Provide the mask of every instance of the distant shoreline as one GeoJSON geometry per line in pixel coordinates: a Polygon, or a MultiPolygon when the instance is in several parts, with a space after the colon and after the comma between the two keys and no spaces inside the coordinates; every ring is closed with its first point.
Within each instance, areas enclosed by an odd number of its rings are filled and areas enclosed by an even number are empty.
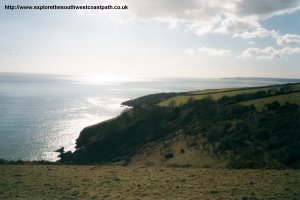
{"type": "Polygon", "coordinates": [[[264,77],[234,77],[230,78],[226,77],[224,77],[220,79],[228,79],[243,80],[266,80],[275,81],[290,82],[290,81],[293,82],[300,82],[300,78],[280,78],[264,77]]]}

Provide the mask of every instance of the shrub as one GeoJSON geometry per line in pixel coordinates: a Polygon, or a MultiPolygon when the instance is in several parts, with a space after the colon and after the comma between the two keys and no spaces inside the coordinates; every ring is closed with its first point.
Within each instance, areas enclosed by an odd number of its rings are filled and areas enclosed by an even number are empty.
{"type": "Polygon", "coordinates": [[[168,153],[164,154],[165,159],[170,159],[174,157],[173,153],[168,153]]]}

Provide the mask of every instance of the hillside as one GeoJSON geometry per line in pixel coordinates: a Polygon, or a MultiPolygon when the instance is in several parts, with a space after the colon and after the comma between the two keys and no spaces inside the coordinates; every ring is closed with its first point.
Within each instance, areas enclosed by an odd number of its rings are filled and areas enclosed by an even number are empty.
{"type": "Polygon", "coordinates": [[[184,166],[246,168],[300,168],[300,101],[299,96],[300,84],[287,84],[264,87],[209,90],[180,93],[165,93],[149,95],[123,103],[133,107],[115,118],[86,128],[82,131],[76,142],[76,152],[64,152],[60,155],[62,163],[84,164],[89,163],[115,163],[125,165],[184,166]]]}

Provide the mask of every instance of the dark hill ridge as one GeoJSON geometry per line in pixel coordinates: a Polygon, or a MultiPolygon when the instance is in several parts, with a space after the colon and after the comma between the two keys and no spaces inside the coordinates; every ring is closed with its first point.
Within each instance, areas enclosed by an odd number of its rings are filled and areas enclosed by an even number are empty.
{"type": "Polygon", "coordinates": [[[133,107],[115,118],[83,129],[76,143],[76,152],[62,152],[60,162],[81,164],[94,163],[108,163],[131,164],[186,166],[221,167],[244,168],[300,168],[300,121],[299,92],[300,84],[288,84],[267,87],[263,90],[249,93],[244,89],[232,96],[220,95],[220,90],[216,90],[219,99],[212,99],[213,91],[196,101],[192,97],[186,102],[179,105],[172,103],[168,106],[158,106],[160,102],[172,98],[176,99],[177,95],[188,95],[192,93],[167,93],[150,95],[124,103],[133,107]],[[256,109],[255,105],[245,105],[241,103],[266,98],[269,99],[261,109],[256,109]],[[289,97],[290,102],[281,99],[284,95],[289,97]],[[276,97],[281,97],[280,102],[276,101],[276,97]]]}

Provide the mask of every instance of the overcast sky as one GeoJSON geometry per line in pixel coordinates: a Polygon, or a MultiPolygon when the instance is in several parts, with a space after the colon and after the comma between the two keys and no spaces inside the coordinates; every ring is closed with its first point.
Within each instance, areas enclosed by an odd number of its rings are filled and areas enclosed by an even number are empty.
{"type": "Polygon", "coordinates": [[[98,1],[55,0],[51,1],[35,0],[2,0],[0,11],[0,72],[56,73],[65,74],[129,75],[143,77],[233,77],[238,76],[255,77],[275,77],[300,78],[300,0],[128,0],[98,1]],[[128,5],[128,10],[79,11],[73,10],[28,11],[12,10],[5,10],[3,5],[19,5],[25,5],[107,5],[128,5]]]}

